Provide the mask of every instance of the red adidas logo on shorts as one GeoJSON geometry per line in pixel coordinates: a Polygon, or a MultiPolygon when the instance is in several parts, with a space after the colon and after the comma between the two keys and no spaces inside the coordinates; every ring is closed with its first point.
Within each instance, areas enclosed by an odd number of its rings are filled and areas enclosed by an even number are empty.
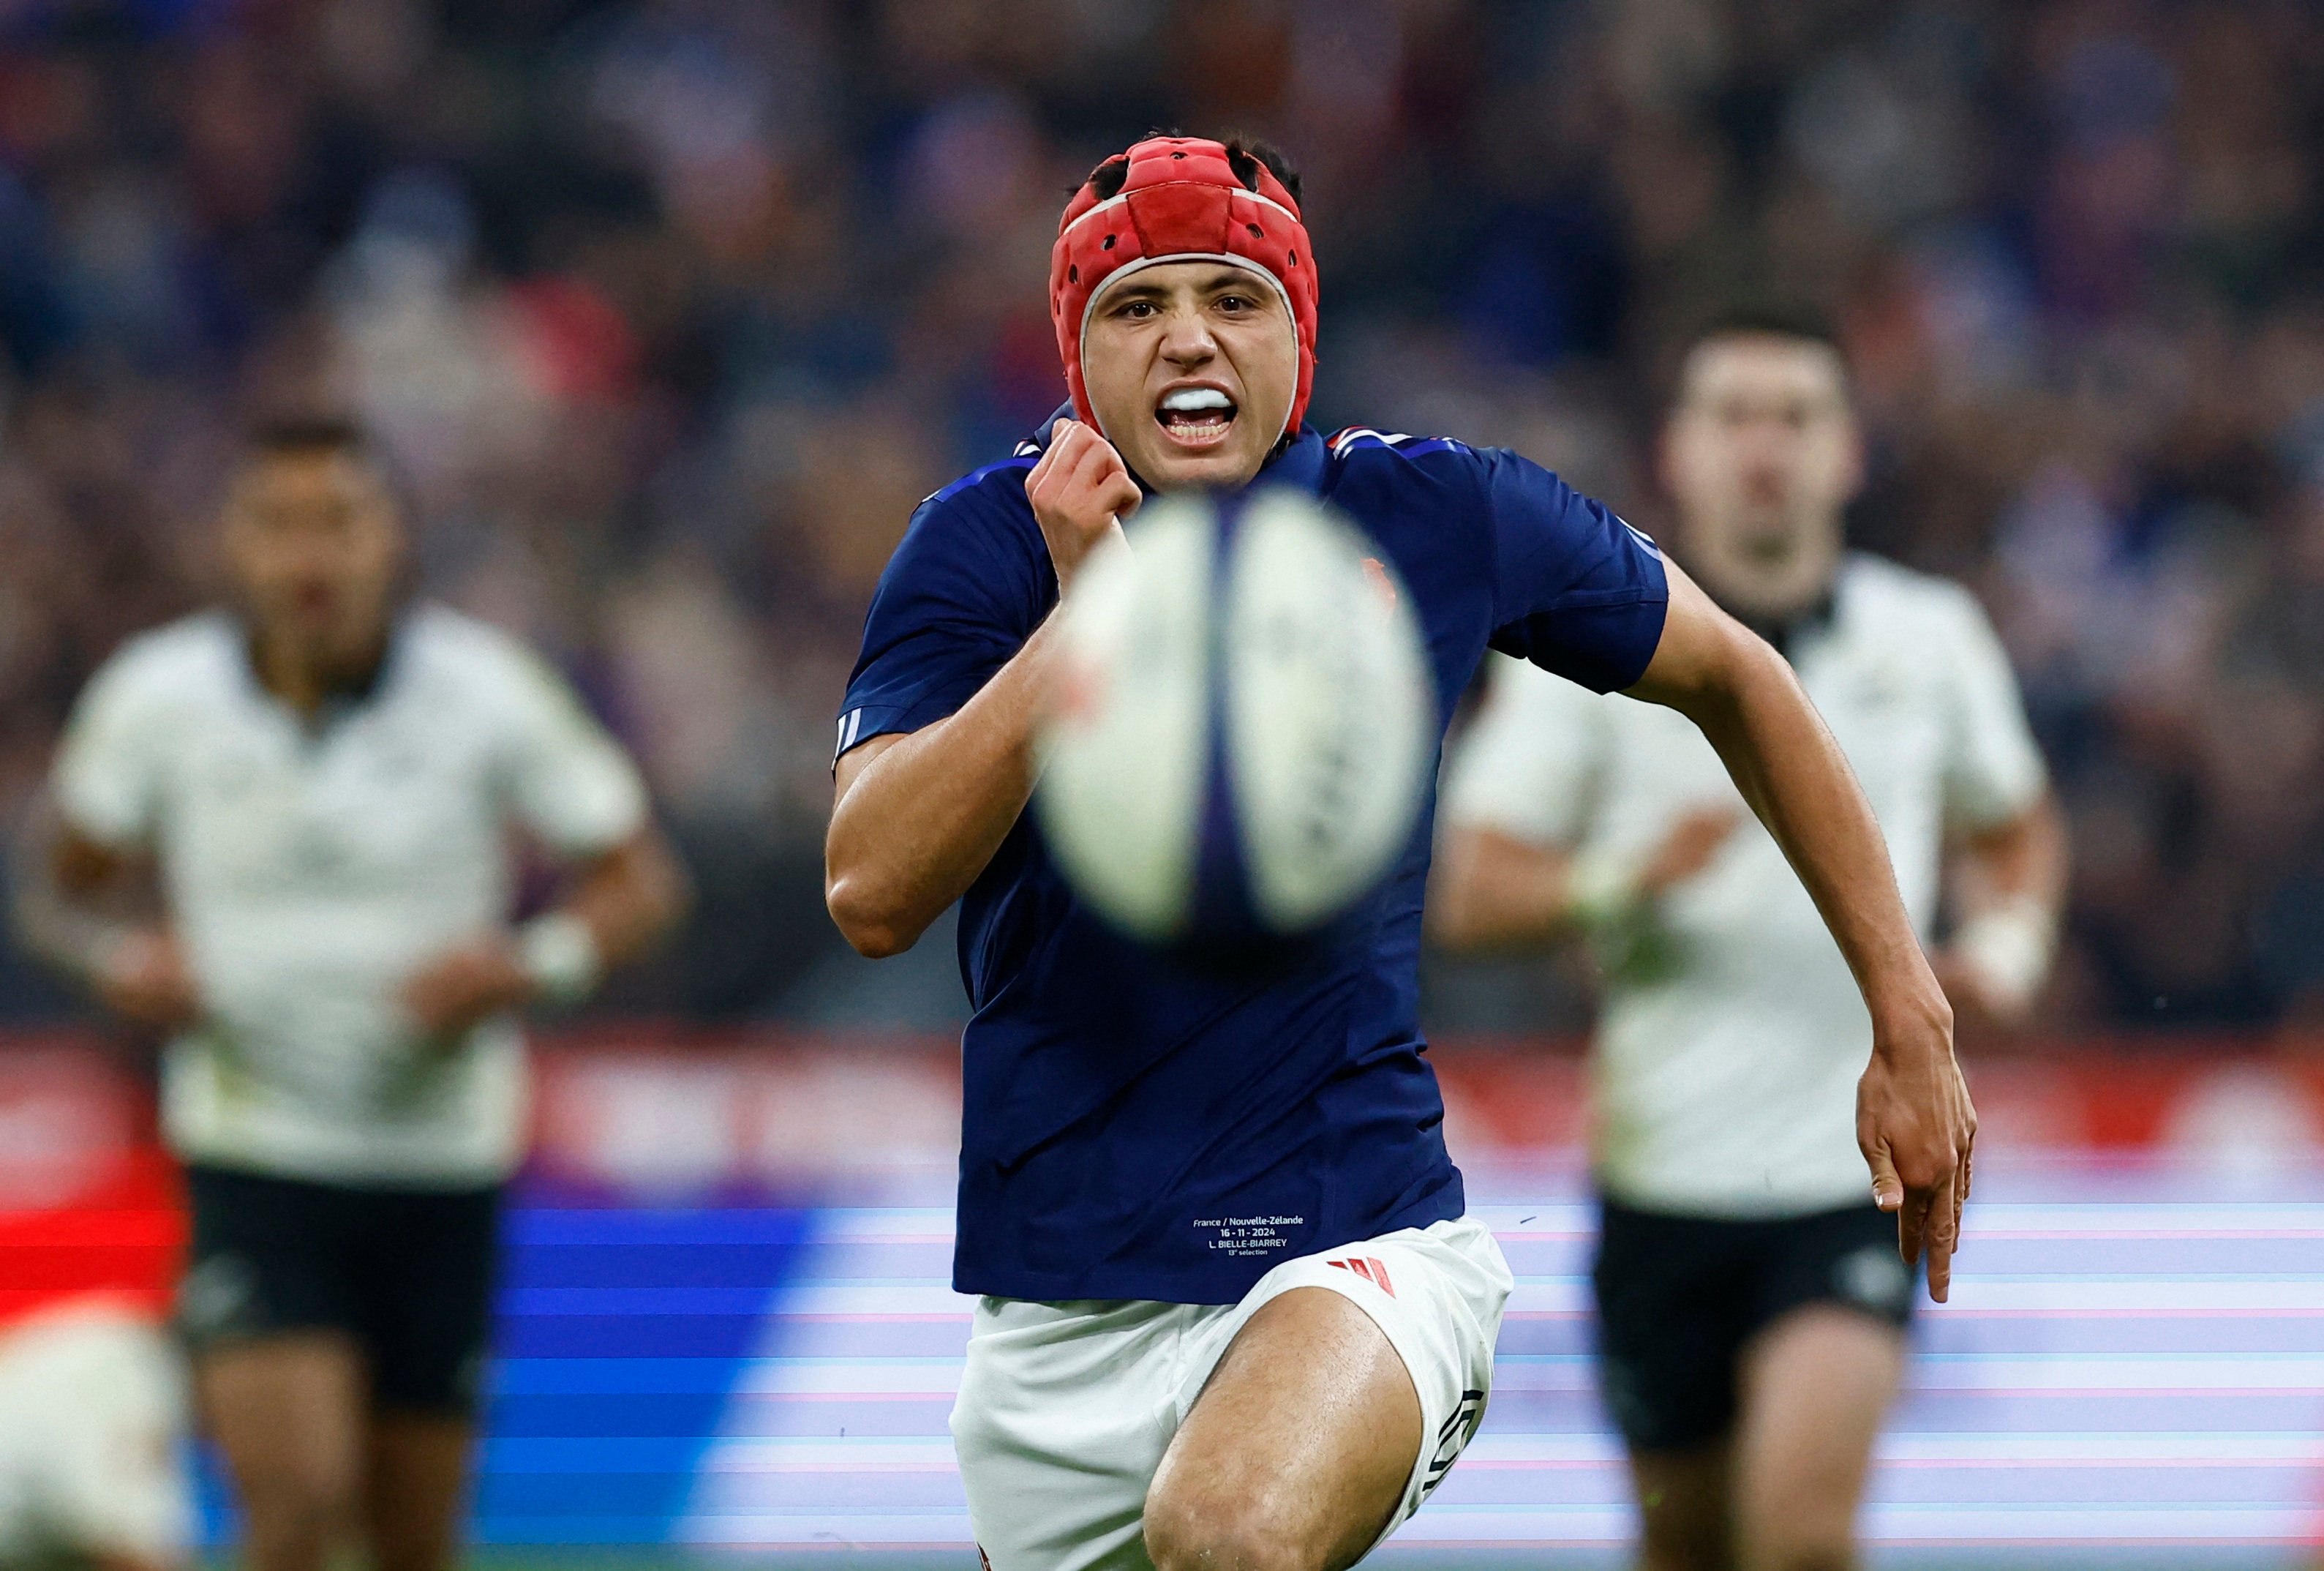
{"type": "Polygon", "coordinates": [[[1390,1296],[1396,1296],[1386,1265],[1379,1259],[1370,1257],[1351,1257],[1346,1259],[1334,1259],[1326,1262],[1331,1266],[1349,1271],[1371,1281],[1390,1296]]]}

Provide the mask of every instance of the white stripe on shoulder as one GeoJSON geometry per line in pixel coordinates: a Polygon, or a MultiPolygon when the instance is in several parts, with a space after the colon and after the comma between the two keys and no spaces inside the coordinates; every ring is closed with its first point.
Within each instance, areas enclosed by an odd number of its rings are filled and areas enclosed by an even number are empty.
{"type": "Polygon", "coordinates": [[[1416,439],[1408,434],[1382,432],[1370,428],[1352,427],[1343,430],[1332,440],[1331,449],[1335,456],[1342,455],[1347,448],[1360,439],[1369,438],[1391,447],[1416,439]]]}
{"type": "Polygon", "coordinates": [[[1658,544],[1650,535],[1617,515],[1617,522],[1646,550],[1659,559],[1663,556],[1658,544]]]}

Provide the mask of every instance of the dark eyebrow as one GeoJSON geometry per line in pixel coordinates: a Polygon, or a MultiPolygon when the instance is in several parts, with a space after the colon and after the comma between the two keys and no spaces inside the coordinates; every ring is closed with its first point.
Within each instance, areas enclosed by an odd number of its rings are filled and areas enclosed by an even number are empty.
{"type": "MultiPolygon", "coordinates": [[[[1196,285],[1197,292],[1211,297],[1230,292],[1244,292],[1262,300],[1271,294],[1264,281],[1247,269],[1222,264],[1196,285]]],[[[1109,307],[1139,300],[1155,301],[1166,299],[1171,291],[1158,283],[1144,282],[1135,275],[1105,292],[1109,307]]]]}
{"type": "Polygon", "coordinates": [[[1213,295],[1240,291],[1244,292],[1262,300],[1272,297],[1275,291],[1268,288],[1265,281],[1248,268],[1222,266],[1200,286],[1202,293],[1213,295]]]}
{"type": "Polygon", "coordinates": [[[1156,283],[1138,282],[1134,279],[1105,291],[1109,302],[1116,304],[1136,300],[1157,300],[1166,298],[1169,291],[1156,283]]]}

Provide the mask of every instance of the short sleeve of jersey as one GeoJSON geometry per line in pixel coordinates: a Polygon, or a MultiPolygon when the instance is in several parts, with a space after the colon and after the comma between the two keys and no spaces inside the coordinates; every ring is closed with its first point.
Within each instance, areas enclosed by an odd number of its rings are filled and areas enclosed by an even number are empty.
{"type": "MultiPolygon", "coordinates": [[[[884,572],[868,610],[862,650],[843,699],[835,752],[841,753],[874,736],[916,731],[956,712],[1017,652],[1034,630],[1052,592],[1047,562],[996,498],[968,483],[937,494],[919,507],[884,572]]],[[[1014,485],[1023,466],[1011,465],[1001,476],[1014,485]]]]}
{"type": "Polygon", "coordinates": [[[1496,551],[1493,647],[1601,693],[1628,688],[1643,675],[1660,640],[1669,595],[1662,554],[1651,539],[1542,467],[1504,449],[1480,449],[1496,551]]]}
{"type": "Polygon", "coordinates": [[[52,772],[51,785],[60,812],[73,830],[106,846],[123,848],[150,843],[158,826],[164,761],[159,727],[166,718],[165,696],[155,692],[152,658],[133,648],[115,656],[88,683],[71,715],[52,772]]]}
{"type": "Polygon", "coordinates": [[[1546,846],[1582,839],[1594,776],[1602,760],[1603,706],[1613,701],[1516,660],[1489,656],[1488,691],[1477,718],[1453,751],[1444,784],[1443,817],[1462,827],[1496,829],[1524,841],[1546,846]]]}
{"type": "Polygon", "coordinates": [[[509,651],[505,783],[513,817],[558,854],[581,857],[610,850],[637,834],[648,819],[648,795],[636,770],[620,746],[589,714],[567,683],[529,651],[509,651]]]}
{"type": "Polygon", "coordinates": [[[2005,650],[1982,609],[1964,592],[1960,592],[1950,621],[1952,712],[1943,788],[1948,818],[1972,830],[1998,827],[2030,809],[2047,785],[2047,772],[2025,716],[2017,682],[2005,650]]]}

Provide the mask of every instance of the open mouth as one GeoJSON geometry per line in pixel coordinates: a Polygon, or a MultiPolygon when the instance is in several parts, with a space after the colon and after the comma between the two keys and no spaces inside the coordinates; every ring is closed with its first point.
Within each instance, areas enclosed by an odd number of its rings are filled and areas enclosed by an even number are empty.
{"type": "Polygon", "coordinates": [[[1204,448],[1223,439],[1239,413],[1233,400],[1222,391],[1209,386],[1174,389],[1159,401],[1154,418],[1173,441],[1189,448],[1204,448]]]}

